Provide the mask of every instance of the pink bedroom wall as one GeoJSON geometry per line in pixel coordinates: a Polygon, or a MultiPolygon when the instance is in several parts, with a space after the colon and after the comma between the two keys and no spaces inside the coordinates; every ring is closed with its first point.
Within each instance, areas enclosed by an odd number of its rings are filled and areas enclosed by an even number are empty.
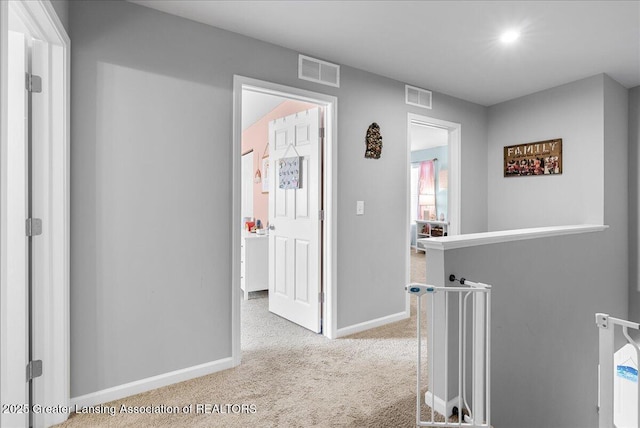
{"type": "MultiPolygon", "coordinates": [[[[252,150],[254,151],[254,165],[253,169],[254,173],[261,165],[262,160],[268,140],[268,123],[275,119],[316,107],[316,105],[308,103],[292,100],[285,100],[271,111],[245,130],[242,133],[241,153],[244,154],[252,150]]],[[[259,219],[266,225],[268,218],[268,193],[262,193],[262,183],[254,183],[254,215],[255,219],[259,219]]]]}

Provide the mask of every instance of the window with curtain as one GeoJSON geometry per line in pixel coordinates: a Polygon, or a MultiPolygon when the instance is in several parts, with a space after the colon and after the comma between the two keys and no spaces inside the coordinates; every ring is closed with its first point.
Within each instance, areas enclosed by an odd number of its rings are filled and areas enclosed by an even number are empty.
{"type": "Polygon", "coordinates": [[[416,219],[418,219],[418,205],[419,185],[419,181],[420,163],[412,163],[411,166],[410,198],[410,202],[411,222],[415,222],[416,219]]]}
{"type": "Polygon", "coordinates": [[[422,220],[437,219],[436,194],[435,163],[431,160],[429,160],[420,162],[419,166],[418,191],[418,199],[417,203],[418,207],[417,218],[422,220]]]}

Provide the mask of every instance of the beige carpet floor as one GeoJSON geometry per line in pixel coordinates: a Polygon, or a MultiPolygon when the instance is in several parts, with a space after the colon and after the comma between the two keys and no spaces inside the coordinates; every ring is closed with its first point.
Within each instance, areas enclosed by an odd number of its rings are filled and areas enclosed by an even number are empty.
{"type": "MultiPolygon", "coordinates": [[[[256,293],[242,305],[242,364],[238,367],[105,404],[116,408],[116,415],[101,415],[73,414],[61,427],[356,427],[396,428],[415,426],[416,337],[415,326],[415,307],[410,319],[332,341],[313,333],[268,312],[268,300],[265,293],[256,293]],[[194,410],[185,414],[118,414],[121,404],[128,406],[194,406],[194,410]],[[254,405],[255,413],[218,413],[198,414],[195,409],[197,404],[219,405],[223,412],[227,405],[254,405]]],[[[425,281],[419,277],[420,263],[424,263],[424,254],[412,255],[412,267],[415,258],[418,277],[412,277],[412,281],[425,281]]],[[[423,405],[423,419],[429,416],[429,409],[423,405]]]]}

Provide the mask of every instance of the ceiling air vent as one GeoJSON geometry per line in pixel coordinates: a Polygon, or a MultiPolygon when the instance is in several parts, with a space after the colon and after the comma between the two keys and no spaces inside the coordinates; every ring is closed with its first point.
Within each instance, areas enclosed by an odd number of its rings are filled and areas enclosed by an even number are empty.
{"type": "Polygon", "coordinates": [[[432,92],[419,88],[408,85],[405,85],[406,100],[406,104],[424,108],[431,109],[432,107],[432,92]]]}
{"type": "Polygon", "coordinates": [[[299,78],[305,80],[336,87],[339,87],[340,67],[341,66],[313,58],[299,54],[299,78]]]}

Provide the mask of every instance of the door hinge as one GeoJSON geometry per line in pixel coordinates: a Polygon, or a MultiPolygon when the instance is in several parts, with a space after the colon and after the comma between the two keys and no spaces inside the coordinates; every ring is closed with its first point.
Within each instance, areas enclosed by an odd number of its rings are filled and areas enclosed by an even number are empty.
{"type": "Polygon", "coordinates": [[[325,301],[325,296],[324,292],[320,292],[319,295],[319,301],[320,303],[324,303],[325,301]]]}
{"type": "Polygon", "coordinates": [[[42,91],[42,80],[40,76],[35,75],[28,73],[26,73],[26,90],[32,93],[41,93],[42,91]]]}
{"type": "Polygon", "coordinates": [[[30,361],[27,365],[26,369],[27,381],[28,382],[35,378],[40,377],[43,373],[43,365],[42,360],[33,360],[35,361],[30,361]]]}
{"type": "Polygon", "coordinates": [[[325,128],[319,128],[319,137],[320,139],[324,139],[325,135],[325,128]]]}
{"type": "Polygon", "coordinates": [[[26,236],[30,237],[35,236],[41,235],[42,233],[42,220],[38,218],[30,218],[26,220],[26,236]]]}
{"type": "Polygon", "coordinates": [[[324,210],[319,210],[319,219],[320,221],[324,221],[325,219],[324,210]]]}

